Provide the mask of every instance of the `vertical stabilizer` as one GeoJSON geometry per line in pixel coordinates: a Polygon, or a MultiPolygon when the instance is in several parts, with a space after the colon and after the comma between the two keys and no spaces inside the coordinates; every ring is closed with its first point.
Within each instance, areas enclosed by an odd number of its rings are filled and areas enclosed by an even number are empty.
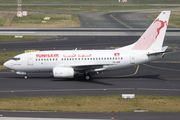
{"type": "Polygon", "coordinates": [[[164,40],[165,35],[169,19],[170,15],[170,11],[162,11],[160,14],[154,21],[150,26],[140,38],[134,45],[132,48],[132,50],[147,50],[149,52],[161,51],[163,42],[164,40]]]}

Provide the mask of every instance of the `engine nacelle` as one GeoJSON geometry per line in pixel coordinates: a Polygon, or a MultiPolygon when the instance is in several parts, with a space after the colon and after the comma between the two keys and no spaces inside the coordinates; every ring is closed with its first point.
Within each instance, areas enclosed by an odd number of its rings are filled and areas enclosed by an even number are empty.
{"type": "Polygon", "coordinates": [[[57,67],[53,68],[53,76],[56,78],[74,78],[74,69],[73,68],[63,67],[57,67]]]}

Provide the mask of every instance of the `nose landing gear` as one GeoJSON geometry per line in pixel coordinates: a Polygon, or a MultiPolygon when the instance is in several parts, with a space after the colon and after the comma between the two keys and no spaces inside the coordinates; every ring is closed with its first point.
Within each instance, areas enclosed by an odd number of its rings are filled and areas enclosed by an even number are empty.
{"type": "Polygon", "coordinates": [[[26,75],[25,74],[24,79],[28,79],[28,76],[26,75]]]}

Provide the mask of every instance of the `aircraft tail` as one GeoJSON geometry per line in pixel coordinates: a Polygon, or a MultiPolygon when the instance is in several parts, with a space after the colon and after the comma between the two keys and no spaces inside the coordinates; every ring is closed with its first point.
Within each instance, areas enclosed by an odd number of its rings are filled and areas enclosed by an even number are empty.
{"type": "Polygon", "coordinates": [[[163,43],[167,27],[170,15],[170,11],[162,11],[159,15],[150,26],[145,32],[134,45],[131,50],[144,50],[149,52],[147,53],[151,53],[151,54],[160,52],[164,51],[164,48],[162,48],[163,43]]]}

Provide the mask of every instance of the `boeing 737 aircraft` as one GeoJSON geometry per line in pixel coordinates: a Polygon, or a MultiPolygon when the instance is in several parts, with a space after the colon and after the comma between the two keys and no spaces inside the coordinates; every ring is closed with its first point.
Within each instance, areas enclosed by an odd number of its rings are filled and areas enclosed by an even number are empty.
{"type": "Polygon", "coordinates": [[[24,53],[16,56],[10,60],[4,63],[5,67],[10,69],[16,71],[17,74],[24,75],[27,80],[27,73],[34,72],[51,72],[55,78],[73,78],[76,74],[80,73],[84,73],[85,79],[89,81],[90,77],[89,72],[99,72],[120,69],[135,66],[141,64],[154,60],[158,59],[163,57],[166,50],[168,46],[162,47],[170,15],[170,11],[162,11],[158,17],[154,21],[141,37],[140,37],[138,41],[130,45],[120,48],[112,50],[65,50],[61,50],[43,51],[24,53]]]}

